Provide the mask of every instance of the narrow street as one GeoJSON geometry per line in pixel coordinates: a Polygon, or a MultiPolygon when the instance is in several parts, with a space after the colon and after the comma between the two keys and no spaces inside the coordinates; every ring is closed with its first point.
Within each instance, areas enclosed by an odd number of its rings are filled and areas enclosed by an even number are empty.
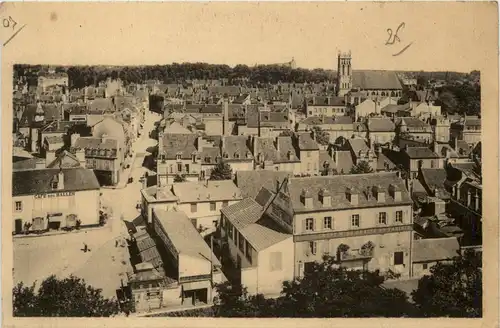
{"type": "Polygon", "coordinates": [[[149,153],[146,151],[157,145],[157,141],[149,137],[149,133],[155,128],[155,123],[161,119],[161,115],[147,110],[146,117],[140,137],[134,142],[133,146],[134,160],[131,164],[131,168],[129,177],[133,178],[133,183],[127,183],[128,177],[124,175],[121,183],[125,184],[123,187],[119,186],[114,189],[101,189],[102,195],[103,203],[111,209],[112,213],[112,222],[110,222],[110,226],[113,231],[122,231],[121,223],[121,219],[128,221],[134,221],[140,214],[136,207],[137,202],[141,200],[140,191],[143,186],[139,180],[147,171],[149,175],[154,172],[143,166],[144,159],[149,153]]]}

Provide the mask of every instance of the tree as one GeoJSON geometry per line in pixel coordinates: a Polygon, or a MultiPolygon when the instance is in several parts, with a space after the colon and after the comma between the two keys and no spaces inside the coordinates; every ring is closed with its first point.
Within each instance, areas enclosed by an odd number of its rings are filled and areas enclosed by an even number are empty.
{"type": "Polygon", "coordinates": [[[229,317],[375,317],[397,317],[414,315],[415,308],[409,303],[407,295],[402,290],[385,288],[381,285],[385,279],[376,271],[372,272],[364,271],[351,271],[344,268],[339,268],[336,258],[326,256],[323,263],[314,263],[312,269],[306,272],[304,277],[291,281],[284,282],[281,296],[276,299],[267,299],[262,295],[249,296],[245,288],[237,285],[232,285],[228,282],[216,286],[219,297],[215,307],[216,316],[229,317]]]}
{"type": "Polygon", "coordinates": [[[358,164],[353,166],[350,171],[351,174],[355,174],[372,173],[373,171],[373,170],[367,161],[360,161],[358,164]]]}
{"type": "Polygon", "coordinates": [[[174,178],[174,182],[178,183],[179,182],[184,182],[186,181],[186,177],[183,173],[182,175],[180,174],[176,175],[174,178]]]}
{"type": "Polygon", "coordinates": [[[232,169],[229,164],[226,163],[222,161],[219,161],[211,173],[210,180],[231,180],[232,178],[232,169]]]}
{"type": "Polygon", "coordinates": [[[59,279],[52,275],[43,281],[37,293],[35,293],[35,285],[28,287],[20,283],[13,288],[13,298],[14,316],[28,316],[59,317],[109,317],[119,312],[119,303],[114,299],[106,299],[101,294],[101,289],[94,288],[86,284],[84,280],[73,276],[63,279],[59,279]]]}
{"type": "Polygon", "coordinates": [[[329,145],[330,139],[330,134],[326,131],[322,130],[320,127],[316,126],[314,126],[313,129],[314,132],[316,137],[316,141],[320,144],[324,146],[325,146],[329,145]]]}
{"type": "Polygon", "coordinates": [[[337,266],[336,258],[326,257],[324,263],[315,263],[310,271],[305,273],[303,278],[292,281],[285,282],[283,288],[280,309],[282,316],[293,317],[372,317],[376,316],[391,317],[397,317],[413,315],[413,309],[405,293],[397,289],[387,289],[383,287],[384,277],[380,275],[378,271],[373,272],[356,270],[350,270],[337,266]]]}
{"type": "Polygon", "coordinates": [[[480,252],[476,252],[468,249],[463,255],[456,256],[451,263],[438,263],[430,269],[431,274],[423,277],[419,280],[418,287],[412,294],[412,297],[422,315],[426,317],[482,317],[482,256],[480,252]]]}

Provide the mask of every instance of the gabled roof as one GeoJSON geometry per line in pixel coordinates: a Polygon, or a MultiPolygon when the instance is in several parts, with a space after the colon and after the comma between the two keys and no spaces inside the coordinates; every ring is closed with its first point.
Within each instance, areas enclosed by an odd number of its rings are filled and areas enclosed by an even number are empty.
{"type": "Polygon", "coordinates": [[[319,150],[319,148],[318,144],[311,136],[311,134],[306,132],[307,133],[299,133],[297,134],[298,142],[298,147],[301,151],[304,150],[319,150]]]}
{"type": "Polygon", "coordinates": [[[64,176],[64,189],[60,190],[53,190],[51,184],[54,178],[58,176],[60,169],[51,169],[29,170],[14,171],[13,176],[12,185],[13,191],[12,195],[15,196],[39,194],[55,192],[71,191],[95,190],[101,188],[94,173],[92,170],[81,168],[72,168],[64,169],[63,167],[62,171],[64,176]]]}
{"type": "Polygon", "coordinates": [[[359,88],[363,90],[401,90],[402,88],[400,81],[395,72],[389,71],[384,71],[368,70],[358,71],[356,70],[352,72],[353,88],[359,88]]]}
{"type": "Polygon", "coordinates": [[[80,167],[80,163],[78,158],[73,154],[65,150],[64,149],[56,158],[56,159],[47,165],[47,168],[73,168],[80,167]]]}
{"type": "Polygon", "coordinates": [[[293,172],[279,171],[259,170],[261,171],[236,171],[236,184],[241,191],[243,197],[255,198],[263,186],[269,189],[275,190],[277,181],[282,182],[284,178],[293,176],[293,172]]]}
{"type": "Polygon", "coordinates": [[[408,156],[412,159],[435,159],[440,158],[440,156],[427,147],[408,147],[405,151],[408,156]]]}
{"type": "Polygon", "coordinates": [[[196,139],[197,141],[197,136],[193,134],[167,134],[169,133],[163,135],[163,150],[165,153],[167,159],[175,159],[177,154],[181,154],[181,158],[186,159],[191,158],[193,153],[197,152],[195,145],[196,139]]]}
{"type": "Polygon", "coordinates": [[[256,251],[260,251],[265,249],[292,236],[293,235],[281,232],[274,222],[266,216],[261,216],[263,207],[254,200],[250,198],[247,198],[238,203],[222,209],[221,212],[227,219],[241,234],[256,251]]]}
{"type": "Polygon", "coordinates": [[[178,197],[180,203],[193,203],[200,202],[221,201],[236,200],[242,198],[239,188],[230,180],[209,180],[206,182],[189,182],[175,183],[172,188],[173,193],[178,197]]]}
{"type": "Polygon", "coordinates": [[[183,212],[167,211],[155,208],[153,211],[154,215],[158,220],[177,252],[181,254],[187,254],[193,257],[204,259],[208,261],[212,260],[214,265],[220,266],[220,262],[203,239],[189,219],[183,212]]]}
{"type": "Polygon", "coordinates": [[[253,159],[253,155],[247,145],[248,136],[224,136],[223,138],[222,155],[225,160],[248,161],[253,159]]]}

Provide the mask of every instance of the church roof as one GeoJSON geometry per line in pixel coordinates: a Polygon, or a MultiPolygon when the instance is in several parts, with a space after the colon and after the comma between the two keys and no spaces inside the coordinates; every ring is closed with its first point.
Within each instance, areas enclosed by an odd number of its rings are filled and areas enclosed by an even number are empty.
{"type": "Polygon", "coordinates": [[[352,71],[353,84],[353,88],[357,88],[367,90],[384,90],[382,89],[391,90],[401,90],[402,88],[401,84],[395,72],[389,71],[383,71],[368,70],[364,71],[352,71]]]}

